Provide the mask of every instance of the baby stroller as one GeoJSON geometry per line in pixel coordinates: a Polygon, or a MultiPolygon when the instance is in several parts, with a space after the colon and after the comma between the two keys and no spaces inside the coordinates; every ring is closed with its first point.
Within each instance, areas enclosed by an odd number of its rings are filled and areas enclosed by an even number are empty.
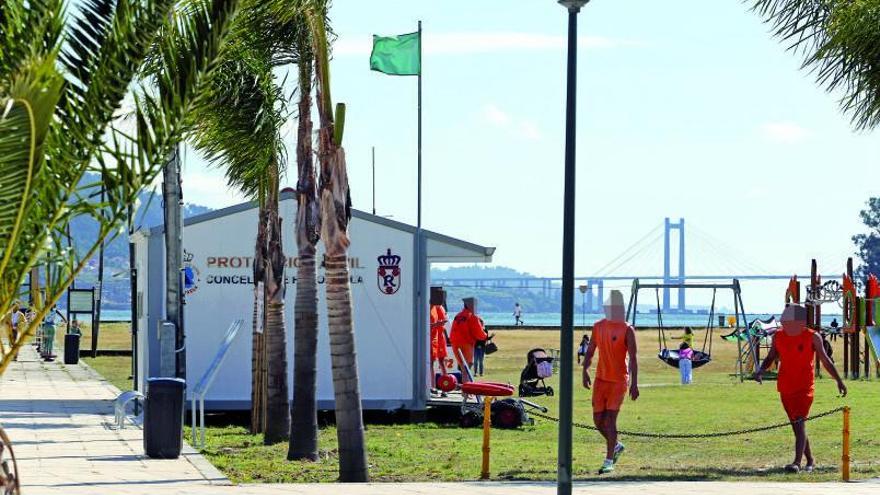
{"type": "Polygon", "coordinates": [[[527,364],[521,373],[519,387],[519,395],[522,397],[529,397],[545,395],[550,396],[555,395],[552,387],[548,386],[544,383],[544,379],[552,376],[552,366],[553,358],[547,355],[544,349],[537,348],[527,352],[527,364]]]}

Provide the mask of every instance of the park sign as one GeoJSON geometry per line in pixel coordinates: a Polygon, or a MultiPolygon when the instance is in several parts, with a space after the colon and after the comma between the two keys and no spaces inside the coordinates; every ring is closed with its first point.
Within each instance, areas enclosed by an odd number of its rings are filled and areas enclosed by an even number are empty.
{"type": "Polygon", "coordinates": [[[68,312],[72,314],[90,314],[94,312],[94,308],[96,293],[95,288],[89,288],[87,289],[68,289],[68,312]]]}

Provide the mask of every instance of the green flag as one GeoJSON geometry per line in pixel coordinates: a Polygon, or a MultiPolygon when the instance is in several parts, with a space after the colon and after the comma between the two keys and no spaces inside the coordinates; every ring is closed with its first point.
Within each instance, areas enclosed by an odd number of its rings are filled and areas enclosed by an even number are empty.
{"type": "Polygon", "coordinates": [[[420,75],[420,32],[396,36],[384,37],[373,35],[373,47],[370,59],[370,69],[391,75],[420,75]]]}

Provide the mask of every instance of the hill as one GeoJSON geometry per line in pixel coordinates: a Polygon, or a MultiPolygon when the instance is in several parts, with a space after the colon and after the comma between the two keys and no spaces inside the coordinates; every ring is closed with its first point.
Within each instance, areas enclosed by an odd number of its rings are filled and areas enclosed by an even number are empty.
{"type": "MultiPolygon", "coordinates": [[[[462,297],[477,296],[479,300],[479,311],[490,313],[512,312],[515,303],[520,303],[524,311],[530,313],[551,313],[560,311],[560,300],[556,297],[545,297],[540,290],[530,289],[482,287],[478,289],[469,287],[459,287],[447,286],[447,297],[450,308],[458,308],[462,297]]],[[[471,265],[467,266],[431,270],[431,276],[432,280],[443,279],[487,279],[510,278],[538,278],[533,275],[506,266],[491,266],[471,265]]]]}
{"type": "MultiPolygon", "coordinates": [[[[129,259],[127,235],[123,233],[105,241],[104,272],[104,284],[102,294],[102,304],[104,309],[112,309],[126,310],[130,308],[130,289],[128,277],[128,265],[129,259]]],[[[145,192],[139,195],[139,208],[135,215],[135,226],[139,229],[148,229],[163,223],[161,193],[145,192]]],[[[81,252],[94,243],[97,233],[98,225],[91,219],[79,216],[71,221],[71,235],[75,247],[81,252]]],[[[92,287],[97,285],[98,275],[98,258],[96,254],[77,278],[76,283],[77,287],[92,287]]],[[[212,211],[208,207],[192,204],[184,204],[184,218],[212,211]]],[[[99,178],[95,175],[88,175],[82,179],[82,184],[95,183],[99,178]]],[[[99,199],[99,191],[96,187],[94,198],[99,199]]],[[[65,299],[62,299],[62,307],[65,299]]]]}

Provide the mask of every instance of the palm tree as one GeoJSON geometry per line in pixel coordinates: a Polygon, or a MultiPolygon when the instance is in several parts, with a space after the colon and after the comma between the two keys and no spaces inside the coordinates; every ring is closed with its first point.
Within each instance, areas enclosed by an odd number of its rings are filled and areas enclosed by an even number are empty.
{"type": "Polygon", "coordinates": [[[186,116],[194,106],[206,79],[211,78],[214,60],[220,55],[229,24],[238,7],[238,0],[189,0],[184,10],[172,0],[148,0],[120,3],[114,0],[82,0],[75,15],[66,16],[63,0],[6,0],[0,3],[0,120],[0,269],[0,315],[7,314],[26,276],[36,267],[44,266],[41,282],[47,296],[34,307],[37,315],[7,348],[0,346],[0,375],[105,240],[115,235],[125,223],[128,206],[134,203],[139,192],[152,182],[164,161],[181,137],[186,116]],[[72,217],[86,214],[99,225],[95,242],[78,251],[65,247],[65,228],[72,217]],[[152,91],[137,78],[153,43],[162,47],[154,63],[163,70],[152,91]],[[187,35],[186,42],[175,45],[165,43],[155,35],[172,21],[187,35]],[[134,86],[133,130],[124,131],[119,109],[134,86]],[[102,185],[107,194],[106,202],[93,203],[88,194],[102,185]],[[101,172],[101,184],[80,184],[88,172],[101,172]]]}
{"type": "Polygon", "coordinates": [[[267,404],[266,399],[268,392],[267,387],[268,379],[267,358],[265,336],[265,320],[264,315],[259,308],[265,306],[265,248],[267,244],[267,232],[265,228],[267,216],[265,204],[260,203],[258,214],[258,224],[253,265],[254,281],[253,325],[252,340],[251,397],[251,420],[250,433],[256,435],[264,432],[266,421],[267,404]]]}
{"type": "Polygon", "coordinates": [[[319,194],[322,224],[322,237],[325,249],[326,296],[340,463],[340,482],[361,482],[369,480],[353,327],[347,253],[350,242],[347,229],[351,216],[351,205],[344,150],[341,145],[344,127],[345,106],[339,103],[334,117],[330,89],[328,36],[326,28],[327,0],[311,0],[305,11],[308,19],[315,58],[317,89],[317,105],[320,122],[318,141],[318,155],[321,166],[319,194]]]}
{"type": "Polygon", "coordinates": [[[313,55],[308,27],[304,17],[297,17],[297,38],[295,42],[298,64],[299,101],[298,106],[297,163],[298,171],[296,233],[298,254],[295,317],[295,341],[293,395],[290,412],[291,420],[288,460],[318,460],[318,431],[316,397],[318,316],[318,302],[316,256],[320,227],[320,214],[312,146],[311,91],[313,71],[313,55]]]}
{"type": "Polygon", "coordinates": [[[843,94],[840,103],[842,110],[850,116],[857,129],[871,129],[880,124],[880,32],[877,28],[880,23],[880,3],[876,0],[752,0],[754,9],[773,27],[773,34],[790,45],[790,49],[802,51],[805,56],[803,67],[815,73],[819,84],[830,92],[840,90],[843,94]]]}
{"type": "Polygon", "coordinates": [[[259,0],[251,0],[245,4],[242,14],[236,19],[228,56],[218,70],[221,76],[213,79],[212,89],[193,119],[192,137],[196,147],[204,153],[209,161],[223,167],[230,185],[239,189],[257,202],[259,209],[254,273],[257,287],[254,298],[263,298],[265,311],[264,334],[254,334],[252,410],[252,429],[264,432],[264,443],[270,444],[285,440],[289,433],[289,411],[284,306],[286,258],[283,251],[279,198],[280,175],[284,167],[284,147],[281,137],[281,127],[287,117],[284,96],[272,73],[273,66],[290,57],[276,47],[287,35],[288,27],[272,21],[259,0]]]}

